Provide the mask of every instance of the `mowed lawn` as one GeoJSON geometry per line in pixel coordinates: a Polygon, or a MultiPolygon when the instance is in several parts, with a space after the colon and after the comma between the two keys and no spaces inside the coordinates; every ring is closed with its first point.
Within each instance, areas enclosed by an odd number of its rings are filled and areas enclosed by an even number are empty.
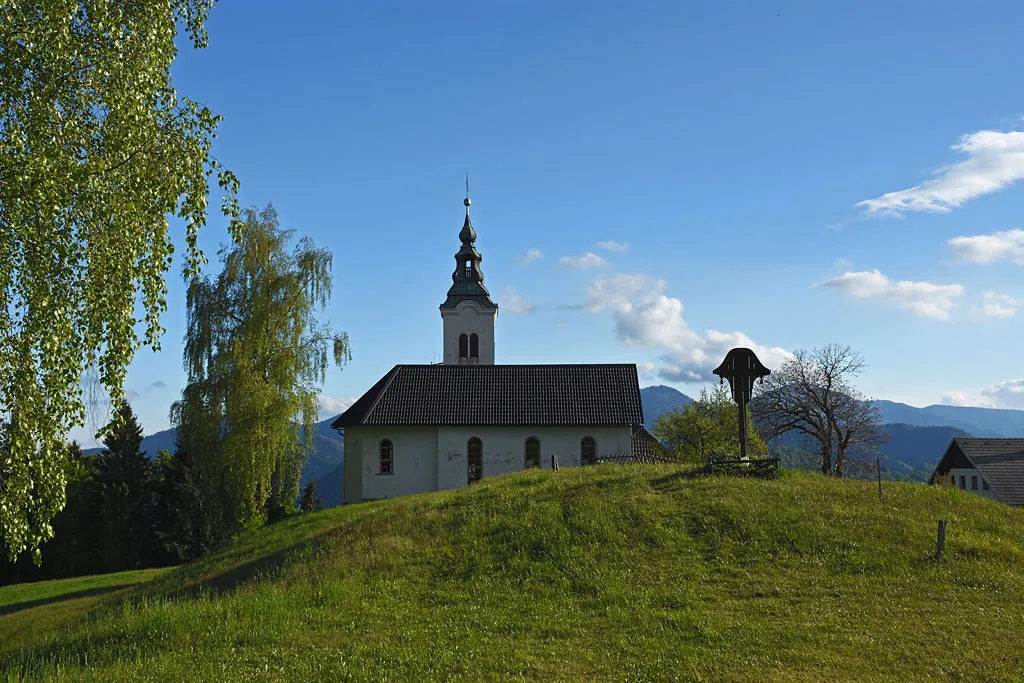
{"type": "Polygon", "coordinates": [[[241,537],[225,551],[183,567],[0,589],[0,666],[7,680],[83,681],[667,681],[1024,680],[1024,512],[948,488],[888,483],[880,500],[875,484],[788,473],[774,481],[694,476],[679,467],[603,465],[581,469],[534,471],[490,479],[467,489],[350,506],[297,517],[241,537]],[[933,558],[937,519],[949,519],[946,556],[938,563],[933,558]]]}

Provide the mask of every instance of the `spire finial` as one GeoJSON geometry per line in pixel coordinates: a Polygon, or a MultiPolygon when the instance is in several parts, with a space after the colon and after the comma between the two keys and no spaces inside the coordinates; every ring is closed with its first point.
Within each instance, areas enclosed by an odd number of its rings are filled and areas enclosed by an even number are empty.
{"type": "Polygon", "coordinates": [[[466,206],[467,216],[469,215],[469,207],[471,206],[471,202],[469,194],[469,175],[467,170],[466,175],[466,197],[464,201],[464,205],[466,206]]]}

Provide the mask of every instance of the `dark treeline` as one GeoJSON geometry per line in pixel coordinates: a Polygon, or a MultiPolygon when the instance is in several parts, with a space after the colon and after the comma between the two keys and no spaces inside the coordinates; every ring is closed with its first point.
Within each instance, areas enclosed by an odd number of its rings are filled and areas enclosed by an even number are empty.
{"type": "MultiPolygon", "coordinates": [[[[172,453],[162,449],[152,460],[141,450],[142,430],[130,405],[126,401],[119,409],[122,425],[104,439],[104,451],[94,455],[84,455],[77,441],[69,445],[66,460],[68,485],[66,508],[53,520],[54,538],[42,546],[42,562],[38,567],[27,552],[12,563],[4,554],[0,554],[0,585],[171,565],[188,561],[201,556],[226,540],[207,513],[199,471],[192,457],[179,447],[172,453]]],[[[312,479],[306,487],[300,506],[301,511],[315,511],[322,507],[312,479]]],[[[280,518],[286,514],[276,510],[272,517],[280,518]]]]}
{"type": "Polygon", "coordinates": [[[163,450],[151,461],[141,449],[142,430],[130,405],[124,402],[119,409],[122,425],[104,439],[104,450],[99,454],[85,456],[76,441],[68,448],[66,462],[68,484],[66,505],[53,521],[54,538],[41,547],[43,563],[37,567],[26,552],[14,563],[5,557],[0,562],[0,584],[6,584],[168,565],[192,559],[202,554],[215,542],[204,522],[202,499],[188,454],[178,449],[173,455],[163,450]]]}

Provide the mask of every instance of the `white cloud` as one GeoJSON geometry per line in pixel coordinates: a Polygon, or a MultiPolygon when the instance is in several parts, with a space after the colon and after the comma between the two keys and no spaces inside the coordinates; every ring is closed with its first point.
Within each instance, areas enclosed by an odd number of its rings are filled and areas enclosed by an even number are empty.
{"type": "Polygon", "coordinates": [[[987,317],[1001,318],[1008,318],[1014,316],[1018,307],[1024,306],[1024,299],[1016,299],[1008,295],[995,293],[997,292],[989,291],[984,293],[984,299],[986,303],[980,307],[982,311],[987,317]]]}
{"type": "Polygon", "coordinates": [[[941,393],[941,399],[940,401],[942,405],[959,406],[969,406],[978,405],[978,399],[963,391],[947,391],[941,393]]]}
{"type": "Polygon", "coordinates": [[[607,241],[603,241],[596,244],[596,247],[602,249],[615,252],[626,252],[629,247],[629,243],[624,243],[611,240],[607,241]]]}
{"type": "Polygon", "coordinates": [[[619,273],[607,278],[598,278],[587,291],[587,308],[596,313],[609,309],[614,317],[617,337],[627,346],[656,348],[663,351],[657,370],[659,376],[670,381],[695,382],[712,381],[716,379],[711,373],[732,347],[741,346],[751,347],[768,368],[776,367],[791,354],[780,347],[767,347],[755,344],[749,337],[739,332],[726,333],[711,329],[701,334],[691,329],[683,317],[684,305],[678,298],[666,296],[667,283],[641,274],[634,275],[619,273]]]}
{"type": "Polygon", "coordinates": [[[320,416],[323,418],[331,417],[339,415],[349,408],[357,399],[355,398],[338,398],[324,395],[320,395],[320,416]]]}
{"type": "Polygon", "coordinates": [[[513,260],[517,263],[522,264],[527,264],[540,259],[544,257],[542,253],[538,248],[530,248],[523,257],[513,260]]]}
{"type": "Polygon", "coordinates": [[[945,320],[950,317],[950,309],[955,305],[953,299],[962,295],[965,288],[958,284],[948,285],[938,285],[926,282],[902,281],[893,283],[876,269],[872,271],[846,272],[841,276],[816,285],[818,287],[839,289],[861,299],[890,300],[916,315],[945,320]]]}
{"type": "Polygon", "coordinates": [[[1024,177],[1024,132],[1010,131],[984,130],[962,136],[952,149],[968,156],[960,161],[937,169],[935,178],[907,189],[888,193],[857,203],[870,214],[899,215],[906,212],[947,212],[974,198],[1002,189],[1024,177]]]}
{"type": "Polygon", "coordinates": [[[994,406],[1002,408],[1024,409],[1024,378],[1004,381],[994,387],[986,388],[981,391],[982,396],[989,399],[994,406]]]}
{"type": "Polygon", "coordinates": [[[652,362],[637,363],[638,374],[642,379],[647,380],[653,379],[656,375],[656,364],[652,362]]]}
{"type": "Polygon", "coordinates": [[[1004,294],[999,294],[993,291],[984,292],[984,297],[986,301],[995,302],[1002,302],[1014,307],[1019,307],[1024,306],[1024,299],[1020,299],[1004,294]]]}
{"type": "Polygon", "coordinates": [[[986,304],[981,308],[987,317],[1000,318],[1008,318],[1014,316],[1016,309],[1014,308],[1003,307],[997,304],[986,304]]]}
{"type": "Polygon", "coordinates": [[[583,255],[576,257],[562,257],[559,261],[560,265],[570,268],[586,270],[604,266],[607,264],[606,260],[602,257],[592,252],[588,252],[583,255]]]}
{"type": "Polygon", "coordinates": [[[1002,261],[1009,261],[1019,265],[1024,265],[1024,230],[1018,229],[1013,229],[1008,231],[996,232],[990,235],[964,236],[951,239],[947,242],[956,258],[981,264],[986,264],[1002,261]]]}
{"type": "Polygon", "coordinates": [[[535,312],[535,306],[529,303],[512,287],[505,287],[499,300],[501,309],[514,314],[531,315],[535,312]]]}

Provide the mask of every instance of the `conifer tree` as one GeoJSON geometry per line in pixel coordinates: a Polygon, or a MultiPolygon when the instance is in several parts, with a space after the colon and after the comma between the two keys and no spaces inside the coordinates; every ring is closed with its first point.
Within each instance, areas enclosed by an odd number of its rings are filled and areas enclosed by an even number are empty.
{"type": "Polygon", "coordinates": [[[105,571],[139,568],[146,565],[152,548],[151,495],[149,484],[150,464],[141,448],[142,430],[129,403],[124,400],[118,410],[118,427],[104,438],[105,449],[99,455],[95,482],[98,494],[98,509],[100,537],[99,549],[105,571]]]}
{"type": "Polygon", "coordinates": [[[202,490],[198,480],[193,458],[179,446],[173,455],[162,449],[153,465],[154,475],[152,479],[156,495],[156,512],[154,516],[155,534],[166,563],[178,563],[188,561],[201,556],[215,544],[205,510],[202,490]]]}
{"type": "Polygon", "coordinates": [[[319,511],[323,509],[323,503],[317,492],[315,479],[309,479],[307,484],[303,491],[300,501],[300,510],[305,513],[319,511]]]}

